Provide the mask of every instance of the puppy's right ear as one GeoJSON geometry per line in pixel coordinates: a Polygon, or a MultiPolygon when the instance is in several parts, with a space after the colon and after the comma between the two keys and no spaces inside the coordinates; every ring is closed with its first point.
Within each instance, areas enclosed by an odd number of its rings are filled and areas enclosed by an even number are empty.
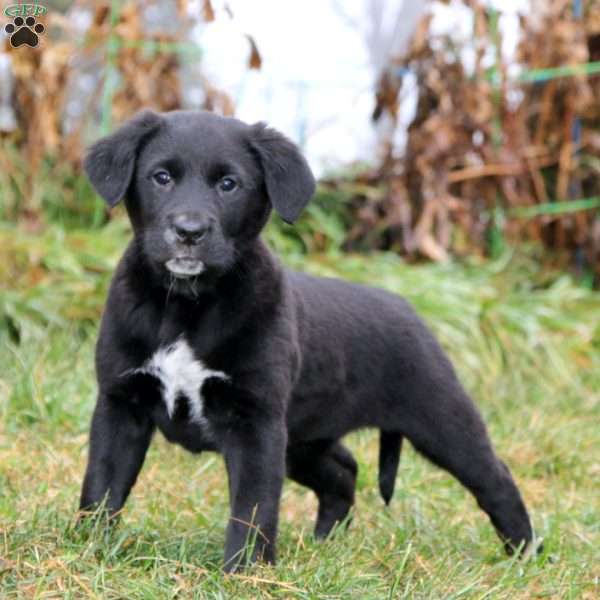
{"type": "Polygon", "coordinates": [[[112,207],[116,205],[127,192],[134,170],[137,153],[142,140],[157,129],[161,122],[160,115],[150,110],[144,110],[125,123],[113,133],[99,140],[89,148],[84,161],[84,169],[92,185],[98,194],[112,207]]]}

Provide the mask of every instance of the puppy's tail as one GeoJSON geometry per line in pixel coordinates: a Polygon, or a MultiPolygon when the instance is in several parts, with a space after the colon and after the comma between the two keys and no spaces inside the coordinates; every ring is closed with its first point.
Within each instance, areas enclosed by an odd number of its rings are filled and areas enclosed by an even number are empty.
{"type": "Polygon", "coordinates": [[[393,494],[400,457],[403,436],[396,432],[388,432],[381,429],[380,434],[379,465],[379,487],[381,495],[388,506],[393,494]]]}

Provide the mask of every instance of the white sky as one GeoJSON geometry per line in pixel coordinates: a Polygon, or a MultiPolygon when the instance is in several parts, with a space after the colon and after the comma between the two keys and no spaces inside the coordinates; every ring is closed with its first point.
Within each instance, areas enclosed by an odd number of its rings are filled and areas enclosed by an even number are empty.
{"type": "MultiPolygon", "coordinates": [[[[369,114],[373,107],[372,78],[361,36],[336,11],[329,0],[307,0],[300,2],[269,0],[232,0],[230,4],[235,16],[233,24],[222,18],[207,26],[201,35],[201,42],[206,51],[205,69],[210,79],[230,92],[236,102],[237,116],[246,121],[265,120],[303,145],[313,168],[318,171],[327,166],[345,163],[360,157],[361,150],[371,145],[369,114]],[[241,32],[251,33],[257,42],[263,61],[261,71],[248,71],[245,64],[248,56],[248,43],[241,32]]],[[[346,3],[360,8],[361,0],[346,3]]]]}

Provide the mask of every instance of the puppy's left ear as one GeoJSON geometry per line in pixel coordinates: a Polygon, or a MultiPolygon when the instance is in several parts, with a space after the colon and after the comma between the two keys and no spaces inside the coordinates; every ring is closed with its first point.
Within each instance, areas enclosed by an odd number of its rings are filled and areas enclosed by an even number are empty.
{"type": "Polygon", "coordinates": [[[307,162],[296,145],[284,135],[262,123],[257,123],[251,127],[250,145],[258,157],[263,171],[266,190],[271,204],[284,221],[291,224],[295,221],[314,194],[316,185],[314,177],[307,162]]]}

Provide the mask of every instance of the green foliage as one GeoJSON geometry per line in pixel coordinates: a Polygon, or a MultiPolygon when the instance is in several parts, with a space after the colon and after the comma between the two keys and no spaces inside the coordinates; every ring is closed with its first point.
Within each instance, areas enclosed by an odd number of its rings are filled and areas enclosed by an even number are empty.
{"type": "Polygon", "coordinates": [[[0,225],[0,334],[6,335],[17,341],[29,328],[44,328],[49,325],[63,327],[74,322],[78,327],[98,321],[111,273],[125,246],[129,227],[124,220],[116,220],[100,231],[84,230],[68,233],[60,227],[49,227],[39,233],[28,233],[23,227],[10,224],[0,225]]]}
{"type": "Polygon", "coordinates": [[[293,225],[287,225],[275,213],[266,231],[265,237],[273,249],[283,256],[294,255],[301,255],[311,252],[331,252],[342,247],[348,233],[350,213],[347,206],[352,196],[348,191],[340,190],[333,190],[321,185],[298,221],[293,225]]]}
{"type": "Polygon", "coordinates": [[[107,215],[105,204],[95,193],[87,180],[76,168],[66,161],[59,161],[51,157],[45,157],[37,168],[33,169],[27,163],[15,145],[6,140],[0,140],[0,221],[12,221],[24,220],[36,222],[43,221],[60,225],[66,228],[89,227],[97,227],[106,223],[107,215]]]}
{"type": "MultiPolygon", "coordinates": [[[[348,531],[341,530],[321,545],[310,537],[317,504],[311,492],[287,482],[281,510],[280,561],[276,567],[259,566],[241,576],[222,576],[220,566],[227,514],[227,491],[222,458],[211,454],[192,456],[157,437],[121,522],[109,531],[95,523],[82,531],[74,529],[74,516],[86,455],[87,429],[94,401],[93,347],[107,283],[129,235],[126,223],[118,217],[102,230],[70,231],[52,225],[36,235],[11,225],[0,228],[0,568],[0,598],[300,598],[304,599],[467,598],[596,598],[600,593],[600,498],[598,452],[600,445],[600,297],[559,273],[541,269],[535,257],[505,254],[490,263],[408,266],[392,254],[346,255],[335,252],[335,223],[327,237],[327,253],[304,255],[304,238],[272,225],[268,238],[286,252],[284,261],[295,268],[382,286],[406,296],[431,325],[452,356],[460,376],[481,407],[500,455],[512,469],[530,508],[538,534],[545,538],[545,553],[525,563],[506,558],[490,524],[461,486],[407,448],[402,457],[395,498],[386,510],[377,493],[377,438],[372,432],[357,432],[346,439],[360,464],[355,517],[348,531]]],[[[319,221],[319,212],[306,217],[319,221]]]]}

